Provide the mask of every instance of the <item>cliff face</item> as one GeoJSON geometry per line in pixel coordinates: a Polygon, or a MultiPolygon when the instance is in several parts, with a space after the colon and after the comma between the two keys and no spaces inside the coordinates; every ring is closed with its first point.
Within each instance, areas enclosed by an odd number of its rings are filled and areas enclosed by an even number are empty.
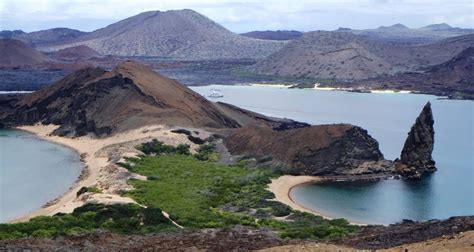
{"type": "Polygon", "coordinates": [[[435,163],[432,157],[432,153],[434,144],[434,122],[430,103],[428,102],[424,107],[410,131],[404,145],[401,155],[400,160],[396,162],[396,171],[408,179],[420,179],[426,172],[432,172],[436,170],[435,163]]]}
{"type": "Polygon", "coordinates": [[[367,130],[347,124],[339,124],[337,125],[322,125],[279,131],[266,126],[247,126],[236,130],[225,139],[225,144],[231,154],[256,157],[257,162],[269,162],[269,165],[281,168],[287,173],[297,175],[342,175],[374,173],[389,170],[390,162],[385,161],[378,147],[377,141],[367,134],[367,130]]]}

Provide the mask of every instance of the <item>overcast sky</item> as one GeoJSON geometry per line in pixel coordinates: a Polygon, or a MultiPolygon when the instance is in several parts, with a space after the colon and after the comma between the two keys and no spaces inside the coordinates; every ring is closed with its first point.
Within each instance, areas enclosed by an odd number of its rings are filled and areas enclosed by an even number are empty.
{"type": "Polygon", "coordinates": [[[238,33],[254,30],[264,30],[291,29],[304,31],[319,30],[332,30],[342,27],[361,29],[401,23],[411,27],[419,27],[435,23],[447,23],[451,25],[471,29],[474,25],[474,0],[316,0],[165,0],[0,0],[0,30],[7,30],[20,29],[27,32],[58,27],[67,27],[87,31],[91,31],[144,11],[159,10],[181,9],[186,8],[195,10],[207,16],[230,30],[238,33]]]}

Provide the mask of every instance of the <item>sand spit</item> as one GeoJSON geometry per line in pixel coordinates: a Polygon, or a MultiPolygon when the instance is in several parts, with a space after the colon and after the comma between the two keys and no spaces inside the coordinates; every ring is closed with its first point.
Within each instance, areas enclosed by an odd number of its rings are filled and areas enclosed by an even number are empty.
{"type": "MultiPolygon", "coordinates": [[[[106,138],[97,138],[90,136],[71,138],[50,135],[59,126],[51,125],[35,125],[33,126],[22,126],[16,128],[32,133],[45,140],[66,146],[75,150],[81,155],[81,159],[85,165],[83,174],[74,185],[71,186],[70,190],[58,198],[49,202],[42,208],[26,216],[16,219],[10,222],[17,222],[26,221],[34,217],[42,215],[53,215],[60,212],[65,213],[71,213],[75,208],[79,207],[88,202],[111,204],[116,203],[135,203],[133,199],[120,196],[117,192],[132,189],[126,182],[129,178],[146,179],[145,177],[131,173],[116,164],[123,156],[133,156],[140,152],[133,147],[142,142],[148,141],[154,138],[171,145],[186,144],[190,145],[191,152],[196,150],[197,145],[188,140],[186,135],[170,132],[177,128],[161,125],[157,125],[147,126],[121,133],[116,134],[106,138]],[[78,197],[76,194],[81,187],[91,187],[95,186],[103,191],[99,194],[93,194],[87,193],[78,197]]],[[[208,133],[202,130],[198,130],[204,138],[208,133]]]]}

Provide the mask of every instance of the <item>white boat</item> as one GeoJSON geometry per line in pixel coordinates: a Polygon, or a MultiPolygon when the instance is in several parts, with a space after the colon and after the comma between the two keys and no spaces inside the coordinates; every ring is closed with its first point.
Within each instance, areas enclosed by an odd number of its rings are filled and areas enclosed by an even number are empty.
{"type": "Polygon", "coordinates": [[[223,94],[215,90],[212,90],[211,94],[208,95],[208,97],[213,98],[220,98],[224,97],[223,94]]]}

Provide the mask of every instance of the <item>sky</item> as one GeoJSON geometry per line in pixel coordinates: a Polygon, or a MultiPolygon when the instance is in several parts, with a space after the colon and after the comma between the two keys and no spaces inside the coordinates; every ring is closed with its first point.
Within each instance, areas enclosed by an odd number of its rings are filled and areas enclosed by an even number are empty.
{"type": "Polygon", "coordinates": [[[233,32],[240,33],[255,30],[276,30],[280,29],[305,31],[320,30],[334,30],[340,27],[358,29],[375,28],[382,25],[386,26],[399,23],[415,28],[436,23],[447,23],[453,26],[468,28],[474,28],[474,0],[331,0],[197,0],[0,0],[0,30],[22,30],[28,32],[58,27],[66,27],[86,31],[91,31],[145,11],[156,10],[164,11],[175,9],[192,9],[205,15],[233,32]]]}

